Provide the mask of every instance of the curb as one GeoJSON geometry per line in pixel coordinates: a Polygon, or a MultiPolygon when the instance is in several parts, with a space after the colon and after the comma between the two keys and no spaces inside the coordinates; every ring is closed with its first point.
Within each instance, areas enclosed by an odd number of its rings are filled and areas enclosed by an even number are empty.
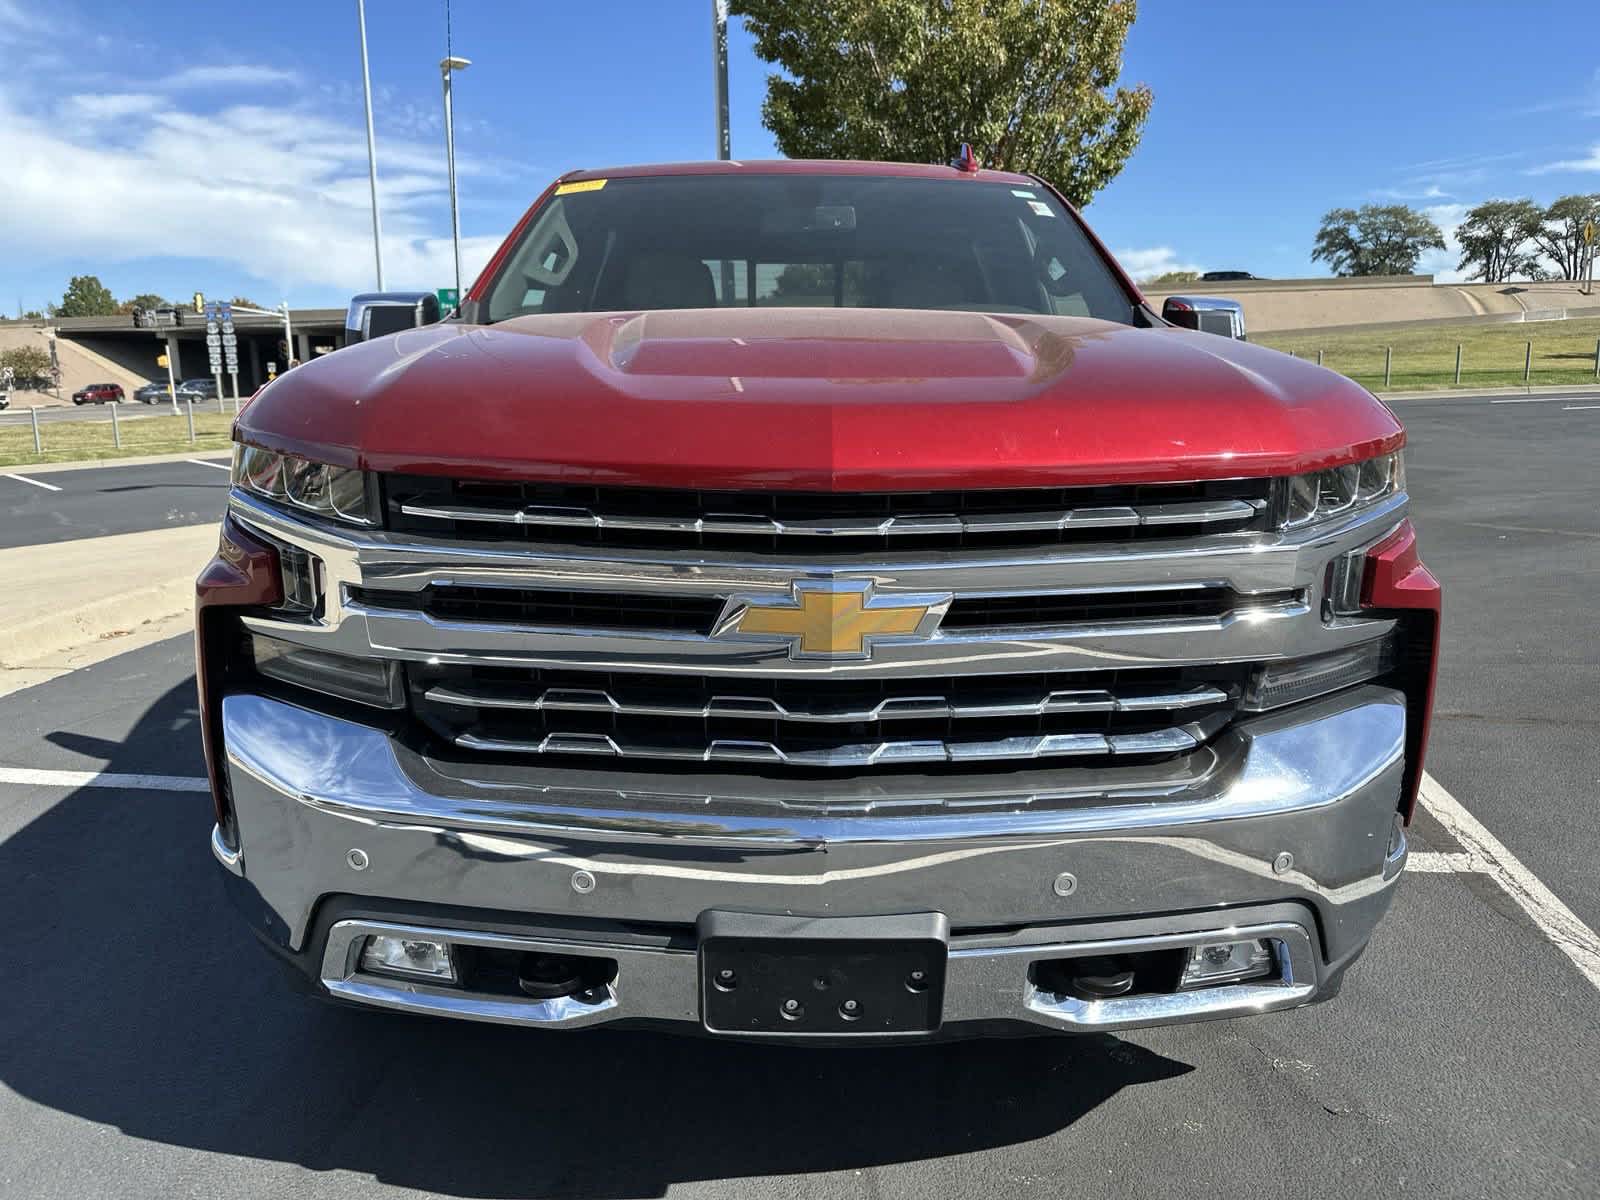
{"type": "Polygon", "coordinates": [[[1442,400],[1508,396],[1561,396],[1590,397],[1600,395],[1600,384],[1585,384],[1516,386],[1489,388],[1443,388],[1415,391],[1386,391],[1373,393],[1383,401],[1433,399],[1442,400]]]}
{"type": "Polygon", "coordinates": [[[94,469],[126,467],[188,461],[196,459],[232,460],[232,445],[226,448],[202,449],[190,453],[176,452],[168,454],[116,458],[16,464],[9,466],[0,466],[0,473],[18,473],[32,476],[42,474],[94,469]]]}
{"type": "Polygon", "coordinates": [[[189,573],[131,592],[108,596],[66,611],[60,611],[0,630],[0,668],[14,668],[126,632],[139,626],[184,612],[194,604],[194,573],[189,573]]]}
{"type": "Polygon", "coordinates": [[[80,652],[139,631],[142,627],[193,611],[195,578],[216,547],[217,527],[212,523],[11,548],[0,551],[0,578],[15,579],[16,587],[7,587],[0,615],[0,668],[9,671],[42,666],[61,655],[80,652]]]}

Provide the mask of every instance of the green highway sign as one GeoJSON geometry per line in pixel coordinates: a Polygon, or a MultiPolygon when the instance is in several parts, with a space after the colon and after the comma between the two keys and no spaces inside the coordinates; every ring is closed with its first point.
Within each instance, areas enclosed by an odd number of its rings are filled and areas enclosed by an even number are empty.
{"type": "Polygon", "coordinates": [[[447,312],[458,307],[459,295],[457,288],[440,288],[435,291],[441,310],[447,312]]]}

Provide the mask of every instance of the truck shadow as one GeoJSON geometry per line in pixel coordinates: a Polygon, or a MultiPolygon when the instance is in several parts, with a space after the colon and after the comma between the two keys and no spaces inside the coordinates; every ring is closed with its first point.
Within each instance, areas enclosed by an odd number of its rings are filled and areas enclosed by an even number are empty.
{"type": "MultiPolygon", "coordinates": [[[[1055,1134],[1126,1087],[1184,1075],[1192,1068],[1112,1037],[1003,1040],[896,1049],[809,1051],[619,1031],[561,1035],[337,1009],[293,995],[224,900],[207,847],[209,799],[202,794],[85,789],[72,792],[0,843],[0,907],[11,919],[0,1008],[0,1083],[26,1099],[157,1143],[373,1176],[387,1184],[464,1197],[658,1197],[680,1182],[859,1169],[1015,1145],[1055,1134]]],[[[109,772],[198,772],[192,680],[161,696],[123,743],[63,730],[50,740],[106,759],[109,772]]]]}

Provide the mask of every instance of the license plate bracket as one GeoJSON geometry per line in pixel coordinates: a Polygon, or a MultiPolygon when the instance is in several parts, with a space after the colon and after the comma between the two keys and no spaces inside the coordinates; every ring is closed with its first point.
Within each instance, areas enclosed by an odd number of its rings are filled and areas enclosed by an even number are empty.
{"type": "Polygon", "coordinates": [[[698,928],[702,1018],[708,1032],[790,1038],[819,1037],[852,1039],[928,1035],[941,1025],[948,942],[948,923],[943,914],[909,914],[884,917],[815,918],[720,912],[703,913],[698,928]]]}

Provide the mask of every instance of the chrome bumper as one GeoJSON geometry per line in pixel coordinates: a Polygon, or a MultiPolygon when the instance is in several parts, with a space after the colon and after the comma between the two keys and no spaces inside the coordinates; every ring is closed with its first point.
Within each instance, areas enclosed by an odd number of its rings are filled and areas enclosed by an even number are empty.
{"type": "Polygon", "coordinates": [[[1108,796],[1046,810],[961,811],[903,818],[853,810],[832,816],[815,805],[740,813],[647,792],[595,792],[447,773],[375,730],[253,694],[230,695],[223,701],[223,735],[239,842],[212,841],[220,860],[269,911],[272,937],[288,955],[306,958],[329,993],[362,1003],[482,1019],[564,1027],[621,1019],[699,1021],[693,943],[630,944],[626,934],[519,934],[505,923],[524,916],[531,927],[690,929],[707,909],[849,917],[942,911],[952,930],[944,1022],[1016,1020],[1057,1028],[1112,1028],[1263,1011],[1306,1003],[1363,947],[1386,907],[1406,852],[1395,828],[1406,729],[1403,696],[1370,686],[1236,725],[1202,792],[1132,801],[1108,796]],[[485,997],[364,976],[354,965],[369,918],[317,926],[319,904],[334,898],[379,901],[405,925],[451,928],[456,938],[509,939],[516,948],[605,955],[619,963],[616,983],[599,1003],[574,1007],[485,997]],[[1276,942],[1281,968],[1277,982],[1090,1004],[1037,992],[1028,982],[1028,964],[1043,958],[1107,952],[1106,944],[1138,941],[1140,948],[1188,944],[1235,927],[1276,942]],[[1279,914],[1261,934],[1243,929],[1266,905],[1279,914]],[[486,913],[481,925],[432,913],[486,913]]]}

